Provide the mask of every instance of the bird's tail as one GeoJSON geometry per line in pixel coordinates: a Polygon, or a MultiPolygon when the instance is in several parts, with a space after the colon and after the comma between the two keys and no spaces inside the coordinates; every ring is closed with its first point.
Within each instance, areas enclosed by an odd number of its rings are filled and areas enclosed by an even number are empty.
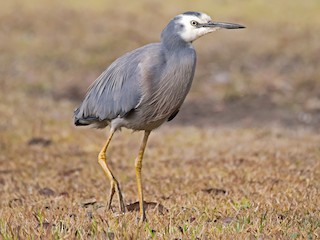
{"type": "Polygon", "coordinates": [[[91,124],[91,122],[87,120],[87,119],[80,116],[79,117],[80,113],[79,115],[80,108],[77,108],[74,112],[74,124],[77,126],[86,126],[91,124]]]}
{"type": "Polygon", "coordinates": [[[90,123],[82,121],[81,119],[75,119],[74,122],[75,126],[86,126],[90,125],[90,123]]]}

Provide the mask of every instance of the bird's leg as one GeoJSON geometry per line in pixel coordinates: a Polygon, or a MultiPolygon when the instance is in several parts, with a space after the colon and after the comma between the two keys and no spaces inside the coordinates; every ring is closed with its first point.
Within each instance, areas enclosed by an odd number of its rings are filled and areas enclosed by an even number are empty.
{"type": "Polygon", "coordinates": [[[111,186],[110,189],[108,205],[108,209],[111,209],[111,205],[113,197],[115,192],[117,192],[119,201],[119,207],[120,211],[124,213],[125,211],[125,206],[120,188],[119,182],[117,181],[107,163],[106,154],[107,149],[109,145],[114,134],[115,130],[111,129],[109,137],[106,143],[99,154],[98,159],[99,164],[100,164],[110,181],[111,186]]]}
{"type": "Polygon", "coordinates": [[[151,131],[145,131],[143,140],[141,145],[140,148],[138,156],[135,161],[136,178],[137,182],[138,194],[139,198],[140,216],[140,223],[141,223],[146,220],[146,216],[145,212],[142,187],[141,177],[142,161],[147,142],[150,132],[151,131]]]}

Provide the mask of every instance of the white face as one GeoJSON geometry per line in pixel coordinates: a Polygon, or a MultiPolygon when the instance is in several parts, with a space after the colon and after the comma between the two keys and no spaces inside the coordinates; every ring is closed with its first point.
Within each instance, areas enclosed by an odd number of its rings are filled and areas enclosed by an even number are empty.
{"type": "Polygon", "coordinates": [[[200,13],[202,14],[198,17],[193,15],[182,15],[184,14],[178,15],[181,17],[177,22],[183,25],[184,27],[182,31],[181,30],[180,35],[186,42],[191,42],[204,35],[212,32],[217,30],[219,28],[203,27],[197,27],[196,25],[197,23],[202,24],[208,23],[208,22],[212,21],[210,16],[206,15],[208,14],[200,13]]]}

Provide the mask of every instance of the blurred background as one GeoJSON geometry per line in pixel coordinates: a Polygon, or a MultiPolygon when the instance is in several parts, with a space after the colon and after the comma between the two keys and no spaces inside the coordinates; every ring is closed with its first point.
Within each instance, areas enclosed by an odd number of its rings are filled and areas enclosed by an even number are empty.
{"type": "MultiPolygon", "coordinates": [[[[1,2],[0,15],[0,238],[8,239],[51,238],[50,234],[56,234],[54,238],[69,239],[78,234],[86,239],[98,235],[97,239],[106,239],[105,230],[106,222],[115,239],[136,239],[135,212],[121,216],[106,209],[106,198],[109,185],[96,159],[99,151],[106,139],[106,132],[73,126],[73,111],[81,102],[88,87],[112,61],[126,52],[151,42],[159,41],[162,29],[176,15],[189,10],[206,12],[215,20],[243,24],[247,29],[215,32],[194,42],[197,53],[197,68],[192,88],[177,118],[152,133],[146,153],[143,172],[145,200],[163,204],[170,212],[165,215],[148,213],[151,236],[167,236],[171,239],[265,239],[262,234],[280,239],[312,239],[313,230],[316,239],[319,235],[319,207],[320,155],[319,142],[320,106],[320,0],[241,0],[142,0],[138,1],[84,0],[11,0],[1,2]],[[189,226],[190,232],[181,231],[182,226],[189,226]]],[[[134,164],[142,134],[124,130],[113,138],[110,151],[110,164],[122,186],[125,200],[129,204],[137,201],[134,164]]],[[[149,233],[142,228],[142,239],[150,239],[149,233]]]]}
{"type": "Polygon", "coordinates": [[[207,36],[195,42],[198,58],[195,80],[190,94],[177,118],[171,124],[203,126],[213,126],[259,127],[278,126],[289,128],[299,127],[317,129],[320,124],[320,44],[319,40],[320,22],[320,2],[316,0],[294,1],[289,0],[277,1],[250,0],[240,1],[225,0],[179,1],[160,0],[124,1],[110,1],[106,0],[86,1],[82,0],[50,1],[31,0],[25,1],[4,1],[0,10],[0,81],[1,85],[0,126],[2,134],[23,131],[41,131],[42,126],[51,122],[68,121],[65,127],[72,128],[72,112],[82,99],[88,87],[112,61],[124,53],[145,44],[158,41],[162,30],[173,16],[189,10],[206,12],[215,20],[239,23],[245,25],[247,29],[236,31],[221,31],[207,36]],[[24,122],[35,122],[31,129],[24,122]]]}

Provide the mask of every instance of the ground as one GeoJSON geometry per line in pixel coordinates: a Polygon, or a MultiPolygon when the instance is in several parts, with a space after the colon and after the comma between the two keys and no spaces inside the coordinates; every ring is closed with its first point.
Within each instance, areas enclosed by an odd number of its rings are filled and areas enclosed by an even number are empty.
{"type": "Polygon", "coordinates": [[[318,202],[320,191],[320,134],[320,86],[319,82],[320,46],[318,42],[320,4],[315,0],[299,2],[255,1],[203,1],[199,2],[145,1],[133,3],[122,0],[115,5],[112,1],[74,1],[54,2],[34,0],[26,1],[15,0],[4,3],[0,10],[0,84],[0,235],[2,239],[242,239],[316,239],[320,237],[320,210],[318,202]],[[221,31],[202,38],[194,43],[198,56],[195,80],[190,93],[178,116],[151,134],[143,164],[143,186],[148,208],[147,212],[148,222],[139,227],[137,220],[138,214],[134,162],[143,133],[124,130],[116,134],[109,149],[111,166],[120,182],[128,209],[126,214],[120,214],[115,200],[111,211],[106,208],[109,184],[97,161],[97,156],[107,137],[107,130],[73,127],[73,111],[80,103],[88,86],[115,58],[128,51],[147,43],[158,41],[161,30],[173,15],[190,10],[204,11],[217,20],[239,23],[247,26],[245,30],[221,31]]]}

